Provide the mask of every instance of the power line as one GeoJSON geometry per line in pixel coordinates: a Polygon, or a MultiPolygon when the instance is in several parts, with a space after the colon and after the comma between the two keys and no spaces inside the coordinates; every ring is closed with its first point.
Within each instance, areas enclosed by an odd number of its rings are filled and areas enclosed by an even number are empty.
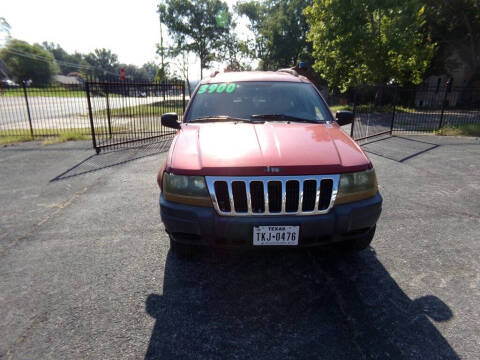
{"type": "MultiPolygon", "coordinates": [[[[9,52],[16,55],[24,57],[49,63],[53,62],[52,61],[51,59],[38,55],[25,53],[17,50],[11,49],[5,49],[5,51],[9,52]]],[[[87,65],[83,65],[71,63],[66,62],[54,59],[58,63],[60,63],[74,67],[80,68],[91,69],[92,67],[87,65]]]]}
{"type": "MultiPolygon", "coordinates": [[[[17,50],[4,48],[5,51],[13,54],[34,60],[41,61],[48,63],[52,63],[52,59],[39,55],[34,54],[30,54],[17,50]]],[[[118,77],[119,75],[115,73],[105,70],[101,68],[90,65],[82,65],[54,59],[57,64],[73,67],[79,69],[92,70],[97,69],[102,70],[105,74],[109,74],[118,77]]]]}
{"type": "Polygon", "coordinates": [[[7,66],[1,58],[0,59],[0,71],[3,75],[4,77],[9,78],[11,77],[7,66]]]}

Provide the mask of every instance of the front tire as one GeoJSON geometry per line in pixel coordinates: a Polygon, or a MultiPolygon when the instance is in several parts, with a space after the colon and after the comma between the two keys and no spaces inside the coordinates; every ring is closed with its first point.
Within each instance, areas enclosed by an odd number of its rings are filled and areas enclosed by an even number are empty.
{"type": "Polygon", "coordinates": [[[193,246],[186,244],[180,243],[174,240],[174,239],[171,235],[169,236],[170,240],[170,249],[174,254],[177,258],[186,259],[190,258],[192,257],[194,252],[193,250],[193,246]]]}
{"type": "Polygon", "coordinates": [[[376,225],[369,230],[367,234],[363,235],[362,237],[349,240],[346,241],[341,244],[342,252],[349,253],[356,253],[366,249],[369,247],[373,239],[375,233],[376,227],[376,225]]]}

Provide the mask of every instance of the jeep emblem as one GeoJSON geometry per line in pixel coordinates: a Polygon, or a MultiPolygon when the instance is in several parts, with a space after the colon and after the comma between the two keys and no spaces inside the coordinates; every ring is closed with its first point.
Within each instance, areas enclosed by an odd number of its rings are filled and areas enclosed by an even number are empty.
{"type": "Polygon", "coordinates": [[[278,167],[273,167],[267,166],[265,171],[268,173],[278,173],[282,170],[278,167]]]}

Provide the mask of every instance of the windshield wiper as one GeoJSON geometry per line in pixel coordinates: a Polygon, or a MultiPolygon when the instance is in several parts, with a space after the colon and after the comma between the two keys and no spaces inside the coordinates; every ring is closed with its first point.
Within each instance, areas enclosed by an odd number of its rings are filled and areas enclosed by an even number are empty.
{"type": "Polygon", "coordinates": [[[316,123],[320,123],[320,121],[310,119],[306,119],[289,115],[283,114],[255,114],[250,116],[253,118],[266,119],[272,120],[289,121],[297,122],[316,123]]]}
{"type": "Polygon", "coordinates": [[[255,121],[247,119],[228,116],[226,115],[217,115],[213,116],[209,116],[199,117],[192,120],[189,122],[233,122],[237,122],[254,123],[258,123],[258,121],[255,121]]]}

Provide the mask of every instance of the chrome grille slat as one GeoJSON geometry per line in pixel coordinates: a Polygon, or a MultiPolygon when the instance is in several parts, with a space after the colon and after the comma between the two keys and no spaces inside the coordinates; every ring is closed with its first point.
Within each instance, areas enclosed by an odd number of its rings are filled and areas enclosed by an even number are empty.
{"type": "MultiPolygon", "coordinates": [[[[336,197],[340,175],[336,174],[330,175],[314,175],[292,176],[253,176],[249,177],[233,176],[228,177],[218,176],[206,176],[205,178],[214,208],[219,215],[228,216],[252,216],[305,215],[316,215],[328,213],[333,206],[336,197]],[[286,206],[287,198],[287,181],[293,181],[298,182],[298,205],[296,210],[287,212],[286,206]],[[247,203],[247,211],[236,212],[232,186],[235,181],[243,182],[245,186],[245,194],[243,194],[243,204],[247,203]],[[228,190],[230,211],[221,211],[214,186],[216,182],[224,183],[228,190]],[[280,193],[272,198],[276,204],[281,204],[281,212],[270,212],[269,201],[269,194],[268,183],[271,181],[276,181],[281,183],[281,189],[280,193]],[[304,198],[304,181],[315,181],[315,193],[308,199],[315,204],[312,211],[303,211],[302,209],[304,198]],[[326,194],[322,194],[321,189],[322,180],[328,179],[332,181],[332,187],[330,199],[321,196],[328,196],[328,189],[326,194]],[[254,212],[253,197],[257,198],[257,209],[260,201],[261,191],[263,186],[263,197],[264,201],[263,206],[263,212],[254,212]],[[319,210],[319,205],[321,201],[330,205],[327,208],[319,210]],[[251,182],[259,182],[258,186],[251,189],[251,182]]],[[[292,201],[297,201],[295,195],[292,201]]],[[[275,194],[279,193],[277,188],[275,194]]]]}
{"type": "Polygon", "coordinates": [[[252,215],[253,212],[252,211],[251,197],[250,188],[250,181],[246,180],[245,182],[246,190],[247,201],[248,215],[252,215]]]}
{"type": "Polygon", "coordinates": [[[227,181],[227,184],[229,196],[230,207],[232,215],[236,215],[237,213],[235,209],[233,194],[232,183],[234,181],[227,181]]]}
{"type": "Polygon", "coordinates": [[[302,213],[303,195],[303,186],[304,180],[299,180],[299,199],[297,211],[297,215],[301,215],[302,213]]]}
{"type": "Polygon", "coordinates": [[[321,181],[317,181],[316,184],[316,189],[315,200],[314,211],[318,210],[319,206],[320,197],[321,181]]]}
{"type": "Polygon", "coordinates": [[[264,195],[264,199],[265,209],[263,214],[265,215],[269,215],[270,213],[269,209],[268,188],[268,184],[269,180],[265,181],[263,181],[264,195]]]}

